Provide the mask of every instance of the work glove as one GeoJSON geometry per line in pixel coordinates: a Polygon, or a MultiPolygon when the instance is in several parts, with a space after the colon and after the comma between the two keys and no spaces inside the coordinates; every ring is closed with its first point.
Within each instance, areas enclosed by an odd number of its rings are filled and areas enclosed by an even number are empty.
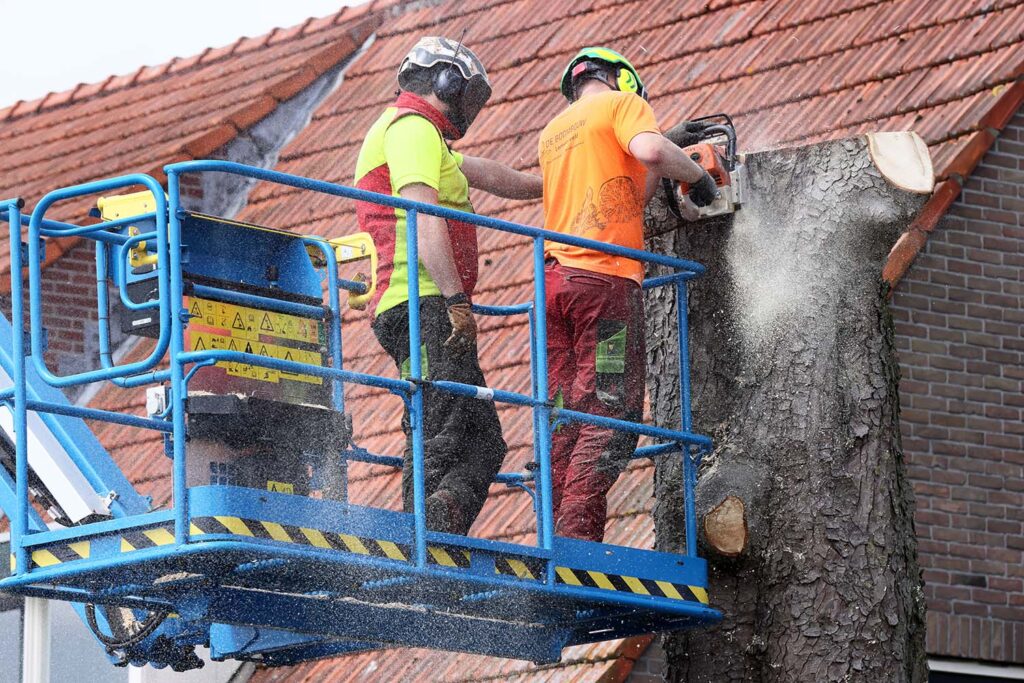
{"type": "Polygon", "coordinates": [[[713,178],[705,171],[702,177],[694,183],[690,184],[689,197],[694,204],[699,207],[703,207],[712,203],[718,196],[718,190],[713,178]]]}
{"type": "Polygon", "coordinates": [[[703,132],[710,125],[706,122],[698,121],[696,122],[685,122],[681,131],[674,131],[673,136],[674,140],[678,146],[683,148],[700,143],[704,140],[703,132]]]}
{"type": "Polygon", "coordinates": [[[452,328],[452,333],[445,342],[445,348],[454,349],[461,347],[469,348],[476,342],[477,328],[468,297],[462,292],[446,299],[446,306],[448,315],[452,328]]]}

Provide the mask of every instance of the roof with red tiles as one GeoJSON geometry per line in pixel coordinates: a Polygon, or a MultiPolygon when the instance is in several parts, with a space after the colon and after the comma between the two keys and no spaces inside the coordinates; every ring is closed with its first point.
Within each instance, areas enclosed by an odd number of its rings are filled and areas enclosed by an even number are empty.
{"type": "MultiPolygon", "coordinates": [[[[276,109],[279,103],[296,95],[320,76],[354,54],[384,16],[364,5],[254,38],[242,38],[232,44],[104,80],[28,102],[20,101],[0,111],[0,197],[22,196],[32,206],[47,190],[133,172],[146,172],[162,181],[164,164],[208,156],[276,109]]],[[[81,205],[54,206],[55,218],[85,215],[81,205]]],[[[47,263],[51,263],[76,241],[67,240],[47,251],[47,263]]],[[[0,264],[0,275],[6,275],[9,264],[0,264]]],[[[0,237],[0,249],[5,250],[6,234],[0,237]]],[[[3,291],[10,291],[6,276],[3,291]]]]}
{"type": "MultiPolygon", "coordinates": [[[[278,170],[349,184],[362,134],[394,95],[396,65],[421,33],[459,35],[468,27],[467,42],[485,62],[494,83],[494,96],[458,149],[504,161],[521,169],[536,169],[536,141],[541,127],[564,106],[556,88],[561,68],[582,44],[607,44],[631,56],[652,91],[652,103],[665,128],[691,116],[726,111],[734,117],[744,151],[834,139],[873,130],[915,129],[928,143],[940,181],[969,173],[1009,114],[1021,105],[1024,58],[1024,1],[996,0],[818,0],[711,0],[704,2],[470,0],[413,4],[410,11],[388,18],[371,46],[348,71],[344,85],[321,104],[307,128],[281,152],[278,170]]],[[[256,673],[255,681],[348,680],[490,680],[623,680],[643,643],[625,642],[569,649],[561,666],[539,669],[525,663],[414,650],[384,650],[256,673]]],[[[260,184],[240,217],[257,223],[332,236],[355,229],[353,207],[343,200],[260,184]]],[[[482,231],[480,302],[511,303],[529,298],[529,251],[524,240],[482,231]]],[[[608,541],[649,548],[653,541],[651,464],[634,463],[611,492],[608,541]]],[[[523,321],[489,318],[482,322],[480,354],[491,386],[527,391],[527,335],[523,321]]],[[[125,428],[105,425],[97,430],[130,476],[161,505],[169,499],[168,468],[158,438],[141,442],[125,428]]],[[[346,394],[360,444],[378,452],[399,453],[398,400],[378,391],[349,386],[346,394]]],[[[536,527],[525,495],[496,486],[472,534],[531,543],[536,527]]],[[[391,375],[395,370],[370,339],[364,315],[348,313],[345,322],[346,366],[366,372],[391,375]]],[[[377,465],[352,467],[353,501],[396,509],[399,505],[398,474],[377,465]]],[[[518,472],[531,457],[528,413],[503,407],[500,414],[511,448],[504,470],[518,472]]],[[[539,202],[506,202],[477,193],[474,198],[478,212],[536,225],[542,221],[539,202]]],[[[141,412],[140,395],[112,388],[100,393],[95,405],[141,412]]],[[[947,197],[952,187],[944,183],[935,197],[947,197]]]]}

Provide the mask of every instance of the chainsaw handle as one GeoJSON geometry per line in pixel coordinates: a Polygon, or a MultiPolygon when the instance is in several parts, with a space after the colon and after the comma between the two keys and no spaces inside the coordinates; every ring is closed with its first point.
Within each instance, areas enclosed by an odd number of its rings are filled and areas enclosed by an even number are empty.
{"type": "MultiPolygon", "coordinates": [[[[692,222],[696,220],[700,216],[695,211],[695,207],[691,206],[688,210],[684,212],[677,189],[681,189],[678,183],[667,178],[662,177],[661,184],[666,196],[666,205],[670,213],[676,218],[680,220],[692,222]]],[[[716,199],[721,193],[716,189],[716,199]]]]}
{"type": "Polygon", "coordinates": [[[725,162],[727,170],[731,171],[735,170],[735,162],[737,151],[737,138],[734,125],[730,116],[724,113],[720,113],[694,118],[683,123],[685,132],[692,137],[687,139],[680,146],[684,148],[721,135],[726,137],[726,149],[725,162]]]}
{"type": "Polygon", "coordinates": [[[662,177],[661,184],[666,196],[666,204],[670,213],[679,220],[683,219],[676,190],[676,184],[668,178],[662,177]]]}

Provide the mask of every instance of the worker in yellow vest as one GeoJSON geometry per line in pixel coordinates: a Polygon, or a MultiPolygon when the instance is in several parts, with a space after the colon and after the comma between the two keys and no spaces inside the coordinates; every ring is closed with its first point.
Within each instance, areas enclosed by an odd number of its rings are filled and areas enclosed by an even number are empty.
{"type": "MultiPolygon", "coordinates": [[[[541,178],[486,159],[464,155],[451,149],[448,143],[463,137],[492,92],[483,64],[468,47],[440,37],[426,37],[417,42],[398,68],[398,99],[381,114],[366,135],[357,162],[355,180],[358,188],[469,212],[474,211],[469,199],[469,186],[508,198],[535,198],[541,196],[541,178]]],[[[480,510],[507,450],[493,401],[454,396],[427,386],[424,390],[424,454],[427,528],[466,535],[480,510]]],[[[422,372],[426,378],[487,386],[477,358],[476,323],[470,307],[478,275],[477,226],[419,213],[418,218],[419,280],[422,372]]],[[[357,212],[360,228],[372,234],[379,253],[376,294],[371,304],[374,334],[405,377],[409,368],[408,277],[405,211],[358,201],[357,212]]],[[[403,500],[406,511],[412,510],[411,447],[407,439],[403,477],[403,500]]],[[[402,425],[409,436],[408,416],[402,425]]]]}

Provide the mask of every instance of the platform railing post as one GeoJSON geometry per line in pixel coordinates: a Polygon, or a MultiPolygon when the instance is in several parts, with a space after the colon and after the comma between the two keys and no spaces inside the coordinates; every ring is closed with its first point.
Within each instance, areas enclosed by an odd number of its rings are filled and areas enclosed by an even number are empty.
{"type": "MultiPolygon", "coordinates": [[[[327,340],[332,366],[339,370],[343,369],[343,342],[341,328],[343,317],[340,307],[338,264],[333,246],[320,244],[320,248],[327,262],[329,312],[328,319],[329,330],[327,340]]],[[[332,482],[336,474],[340,478],[341,494],[343,500],[348,500],[348,461],[341,453],[330,453],[322,461],[322,468],[339,468],[340,472],[331,472],[327,480],[332,482]]],[[[331,381],[333,408],[340,413],[345,412],[344,383],[340,379],[334,378],[331,381]]],[[[352,435],[348,436],[350,443],[352,435]]]]}
{"type": "Polygon", "coordinates": [[[410,379],[415,385],[409,404],[409,418],[412,437],[413,473],[413,498],[415,557],[416,565],[422,567],[426,565],[426,525],[423,435],[424,408],[422,378],[419,277],[417,211],[409,210],[406,215],[407,266],[409,282],[408,287],[410,379]]]}
{"type": "Polygon", "coordinates": [[[554,535],[553,522],[551,457],[551,409],[549,405],[546,316],[544,254],[544,240],[540,237],[535,237],[533,247],[534,273],[534,310],[536,318],[536,338],[535,343],[537,362],[533,370],[535,374],[534,384],[536,388],[535,399],[545,402],[534,407],[535,423],[535,433],[534,442],[539,468],[540,519],[538,520],[540,529],[540,546],[545,549],[551,549],[554,535]]]}
{"type": "MultiPolygon", "coordinates": [[[[528,312],[530,350],[531,396],[535,401],[544,400],[538,381],[537,372],[538,365],[537,344],[538,326],[537,321],[536,310],[532,305],[528,312]]],[[[540,548],[544,546],[543,526],[541,522],[542,513],[541,509],[543,497],[540,493],[540,477],[534,476],[534,493],[532,501],[535,517],[537,521],[536,528],[537,543],[540,548]]],[[[531,410],[532,416],[534,443],[539,443],[539,412],[535,408],[531,410]]]]}
{"type": "Polygon", "coordinates": [[[181,274],[181,225],[178,213],[180,205],[178,172],[172,169],[167,172],[168,198],[168,248],[170,259],[169,295],[168,309],[171,313],[170,358],[171,404],[173,451],[173,498],[175,526],[175,543],[180,546],[189,542],[189,519],[186,471],[186,438],[185,409],[186,401],[183,366],[180,357],[184,350],[184,316],[188,313],[183,307],[183,286],[181,274]]]}
{"type": "MultiPolygon", "coordinates": [[[[679,377],[682,431],[690,433],[692,429],[691,396],[691,386],[688,335],[688,289],[686,280],[680,278],[676,283],[677,326],[679,341],[679,377]]],[[[697,551],[695,508],[694,494],[696,482],[696,474],[690,445],[683,445],[682,452],[684,468],[684,496],[686,547],[686,556],[696,557],[697,551]]]]}
{"type": "MultiPolygon", "coordinates": [[[[338,275],[338,265],[333,247],[323,246],[322,250],[327,261],[328,289],[328,294],[330,313],[328,322],[330,327],[328,339],[333,368],[343,369],[343,343],[341,327],[343,317],[340,307],[340,301],[338,275]]],[[[339,380],[332,380],[332,389],[333,407],[340,412],[344,412],[344,383],[339,380]]]]}
{"type": "Polygon", "coordinates": [[[15,554],[15,573],[19,574],[28,571],[28,552],[24,545],[28,528],[28,487],[26,379],[24,343],[24,324],[20,209],[16,202],[8,206],[8,217],[10,229],[12,316],[13,321],[14,389],[15,473],[17,509],[12,520],[12,537],[15,554]]]}

